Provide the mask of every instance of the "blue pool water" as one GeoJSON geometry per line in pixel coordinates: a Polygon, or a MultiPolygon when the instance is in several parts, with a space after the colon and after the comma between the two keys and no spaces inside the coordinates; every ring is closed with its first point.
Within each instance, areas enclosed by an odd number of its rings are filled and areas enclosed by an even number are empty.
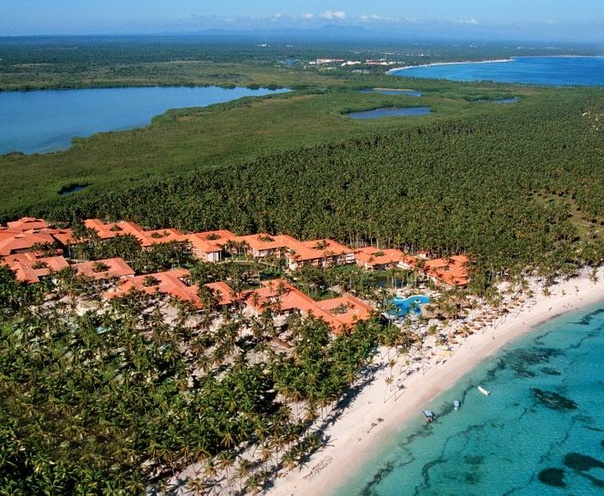
{"type": "Polygon", "coordinates": [[[470,373],[452,388],[426,406],[438,415],[437,422],[424,424],[419,411],[416,420],[399,433],[377,458],[368,463],[348,485],[337,489],[335,494],[388,496],[417,495],[581,495],[604,494],[604,303],[589,309],[557,318],[535,329],[531,334],[508,346],[470,373]],[[456,412],[451,406],[454,399],[462,400],[462,407],[456,412]],[[477,389],[477,385],[483,385],[491,394],[485,397],[477,389]]]}
{"type": "Polygon", "coordinates": [[[390,304],[394,305],[395,309],[389,311],[390,316],[403,317],[409,313],[409,312],[420,313],[420,306],[430,302],[430,297],[426,295],[414,295],[407,298],[400,297],[398,296],[390,300],[390,304]]]}
{"type": "MultiPolygon", "coordinates": [[[[0,92],[0,154],[18,151],[25,153],[47,152],[69,148],[73,136],[86,137],[98,132],[124,130],[148,125],[153,117],[171,109],[187,107],[201,107],[233,100],[247,96],[260,96],[276,92],[266,89],[203,87],[133,87],[127,88],[28,91],[24,92],[0,92]]],[[[275,90],[279,92],[288,90],[275,90]]]]}
{"type": "Polygon", "coordinates": [[[417,116],[430,114],[431,110],[427,107],[413,107],[405,108],[390,107],[386,108],[382,108],[369,111],[347,113],[346,116],[355,119],[369,119],[385,117],[413,116],[417,116]]]}
{"type": "Polygon", "coordinates": [[[514,58],[508,61],[438,64],[399,69],[389,71],[390,75],[416,78],[445,79],[456,81],[475,81],[486,80],[490,81],[555,86],[595,86],[604,85],[604,57],[595,57],[522,57],[514,58]]]}

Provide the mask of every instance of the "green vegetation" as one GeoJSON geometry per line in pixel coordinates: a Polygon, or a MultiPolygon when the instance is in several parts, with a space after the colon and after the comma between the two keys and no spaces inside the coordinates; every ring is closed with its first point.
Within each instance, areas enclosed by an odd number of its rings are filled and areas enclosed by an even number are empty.
{"type": "MultiPolygon", "coordinates": [[[[84,217],[134,220],[146,228],[176,227],[190,232],[225,227],[237,232],[288,233],[301,238],[332,237],[351,244],[370,243],[441,255],[467,251],[473,260],[472,292],[487,296],[495,280],[536,272],[542,275],[571,274],[584,265],[598,266],[604,258],[604,186],[601,169],[604,143],[597,119],[604,111],[601,89],[557,89],[396,79],[383,75],[383,67],[313,67],[303,62],[319,57],[379,58],[383,47],[301,45],[260,47],[246,39],[227,45],[196,40],[76,39],[0,40],[1,89],[157,84],[273,85],[293,88],[289,94],[166,113],[146,129],[102,134],[75,142],[71,150],[44,155],[9,154],[0,158],[0,215],[3,220],[29,213],[74,226],[84,217]],[[386,106],[414,106],[419,104],[433,109],[431,116],[353,122],[342,114],[386,106]],[[410,87],[423,92],[423,98],[358,93],[359,88],[410,87]],[[520,96],[515,104],[495,105],[478,100],[520,96]],[[74,185],[88,185],[82,192],[59,196],[74,185]]],[[[282,323],[269,310],[254,318],[218,309],[216,294],[199,290],[208,307],[196,314],[185,304],[136,292],[103,305],[100,296],[108,285],[84,279],[67,269],[36,287],[19,284],[7,269],[0,266],[0,492],[8,494],[142,493],[150,482],[157,484],[195,461],[204,474],[193,491],[211,490],[217,473],[225,474],[230,484],[252,492],[265,484],[279,467],[300,463],[321,441],[309,428],[323,406],[342,405],[378,343],[410,345],[411,337],[373,321],[358,326],[353,334],[334,338],[321,320],[292,318],[282,323]]],[[[166,244],[144,252],[132,238],[124,237],[104,244],[95,239],[75,249],[78,257],[94,260],[122,255],[142,275],[173,266],[189,266],[194,283],[227,280],[236,291],[256,286],[262,276],[281,274],[279,261],[196,264],[184,245],[166,244]]],[[[295,285],[320,299],[337,287],[384,302],[383,293],[374,291],[377,279],[415,283],[418,275],[400,270],[371,276],[354,266],[322,271],[307,267],[292,275],[295,285]]],[[[461,56],[459,47],[393,48],[391,56],[409,63],[461,56]]],[[[500,47],[482,47],[464,58],[504,57],[500,47]]],[[[457,316],[464,293],[450,300],[446,315],[457,316]]]]}
{"type": "MultiPolygon", "coordinates": [[[[584,264],[598,264],[604,248],[601,232],[604,198],[599,159],[603,153],[601,135],[582,114],[587,109],[599,108],[603,102],[596,90],[559,90],[526,96],[522,105],[496,106],[485,103],[473,104],[481,110],[469,110],[467,115],[439,117],[431,119],[361,125],[363,137],[269,154],[256,159],[200,171],[92,195],[86,192],[27,211],[66,222],[86,217],[131,219],[147,227],[175,227],[188,231],[228,227],[238,233],[260,232],[289,233],[302,239],[329,236],[348,243],[379,242],[380,246],[400,246],[409,251],[428,250],[437,256],[466,251],[476,259],[478,271],[473,279],[477,292],[488,288],[493,275],[505,272],[518,274],[530,268],[571,271],[584,264]],[[568,199],[551,203],[541,199],[545,194],[568,199]]],[[[260,106],[303,98],[319,98],[311,95],[259,102],[260,106]]],[[[345,98],[339,92],[332,99],[345,98]]]]}
{"type": "MultiPolygon", "coordinates": [[[[219,482],[215,474],[225,472],[230,485],[250,490],[268,484],[278,468],[297,465],[321,445],[320,432],[308,430],[324,408],[339,400],[367,363],[378,342],[401,338],[374,320],[357,325],[355,333],[334,337],[324,321],[294,316],[278,323],[269,307],[257,317],[247,317],[233,308],[222,312],[206,292],[208,304],[201,313],[180,301],[135,292],[103,304],[100,296],[110,285],[75,275],[72,269],[65,269],[39,285],[20,285],[9,270],[0,266],[0,306],[2,314],[0,349],[0,486],[3,494],[39,494],[142,493],[150,484],[160,488],[175,474],[192,463],[199,463],[199,477],[189,482],[208,490],[219,482]]],[[[94,239],[80,247],[80,256],[93,259],[119,252],[141,266],[141,272],[155,270],[170,262],[167,252],[192,265],[192,279],[198,283],[228,279],[234,288],[258,285],[247,276],[249,270],[261,275],[261,267],[254,262],[217,264],[193,263],[187,247],[173,244],[147,252],[132,250],[133,240],[128,236],[104,243],[94,239]],[[160,267],[141,264],[153,258],[160,267]]],[[[339,270],[330,275],[336,282],[339,270]]]]}
{"type": "MultiPolygon", "coordinates": [[[[100,192],[148,181],[153,178],[206,170],[224,166],[231,167],[264,156],[317,144],[340,142],[348,138],[370,136],[394,129],[417,127],[418,122],[430,122],[469,113],[478,115],[489,110],[478,104],[472,104],[462,99],[423,97],[421,103],[432,107],[436,114],[419,119],[390,119],[361,122],[345,118],[342,114],[352,111],[391,106],[414,106],[419,104],[416,98],[405,96],[388,96],[377,94],[362,94],[354,90],[330,90],[279,95],[258,99],[248,98],[207,108],[170,111],[154,120],[152,126],[127,132],[103,133],[87,139],[77,139],[69,151],[40,155],[11,154],[0,157],[0,194],[3,199],[0,210],[5,212],[29,206],[41,200],[58,199],[63,191],[76,184],[88,184],[88,188],[77,196],[95,196],[100,192]]],[[[459,97],[468,91],[461,89],[459,97]]]]}

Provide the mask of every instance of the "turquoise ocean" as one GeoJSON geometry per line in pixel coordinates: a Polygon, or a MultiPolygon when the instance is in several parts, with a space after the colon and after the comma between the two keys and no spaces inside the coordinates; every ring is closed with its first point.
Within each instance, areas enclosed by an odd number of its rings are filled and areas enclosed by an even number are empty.
{"type": "Polygon", "coordinates": [[[552,56],[550,57],[518,57],[505,61],[478,62],[466,63],[438,64],[391,70],[389,74],[396,76],[416,78],[445,79],[456,81],[489,81],[552,86],[597,86],[604,85],[604,57],[597,56],[573,57],[552,56]]]}
{"type": "Polygon", "coordinates": [[[438,417],[436,423],[424,424],[419,411],[416,420],[401,430],[376,458],[366,463],[355,478],[335,492],[339,495],[378,495],[383,496],[416,495],[581,495],[604,494],[604,303],[558,317],[540,326],[491,357],[426,407],[434,411],[438,417]],[[461,408],[456,411],[451,406],[455,398],[461,401],[461,408]],[[486,397],[477,390],[478,384],[491,392],[486,397]]]}

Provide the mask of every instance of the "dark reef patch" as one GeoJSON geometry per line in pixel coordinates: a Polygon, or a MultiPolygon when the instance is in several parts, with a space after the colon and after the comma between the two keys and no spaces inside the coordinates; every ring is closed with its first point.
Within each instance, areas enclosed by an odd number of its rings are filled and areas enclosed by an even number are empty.
{"type": "Polygon", "coordinates": [[[599,309],[592,312],[585,316],[580,320],[573,323],[575,324],[588,326],[591,322],[593,319],[602,314],[604,314],[604,309],[599,309]]]}
{"type": "Polygon", "coordinates": [[[548,367],[545,367],[541,369],[541,372],[544,374],[552,376],[558,376],[562,375],[560,372],[552,368],[548,367]]]}
{"type": "Polygon", "coordinates": [[[574,470],[582,472],[588,471],[594,468],[604,469],[604,462],[587,455],[581,455],[583,454],[572,452],[574,453],[569,453],[565,456],[563,461],[566,466],[574,470]]]}
{"type": "Polygon", "coordinates": [[[573,410],[577,409],[577,404],[572,400],[552,391],[547,391],[537,388],[532,389],[535,398],[548,408],[555,410],[573,410]]]}
{"type": "Polygon", "coordinates": [[[484,456],[477,456],[465,455],[464,458],[464,462],[467,464],[476,466],[480,465],[484,463],[484,456]]]}
{"type": "Polygon", "coordinates": [[[564,470],[557,468],[547,468],[538,473],[538,477],[539,481],[547,485],[554,487],[559,487],[561,488],[566,487],[566,483],[564,481],[564,470]]]}

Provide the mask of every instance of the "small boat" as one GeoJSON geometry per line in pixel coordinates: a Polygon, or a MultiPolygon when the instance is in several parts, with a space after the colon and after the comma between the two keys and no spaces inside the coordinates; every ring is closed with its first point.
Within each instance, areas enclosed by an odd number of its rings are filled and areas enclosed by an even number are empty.
{"type": "Polygon", "coordinates": [[[454,400],[453,404],[454,410],[458,410],[460,406],[460,401],[458,400],[454,400]]]}
{"type": "Polygon", "coordinates": [[[432,411],[428,410],[424,410],[423,412],[424,418],[427,423],[429,423],[433,422],[436,418],[435,414],[432,411]]]}
{"type": "Polygon", "coordinates": [[[478,390],[484,395],[487,396],[491,393],[489,391],[485,389],[481,386],[477,386],[478,390]]]}

